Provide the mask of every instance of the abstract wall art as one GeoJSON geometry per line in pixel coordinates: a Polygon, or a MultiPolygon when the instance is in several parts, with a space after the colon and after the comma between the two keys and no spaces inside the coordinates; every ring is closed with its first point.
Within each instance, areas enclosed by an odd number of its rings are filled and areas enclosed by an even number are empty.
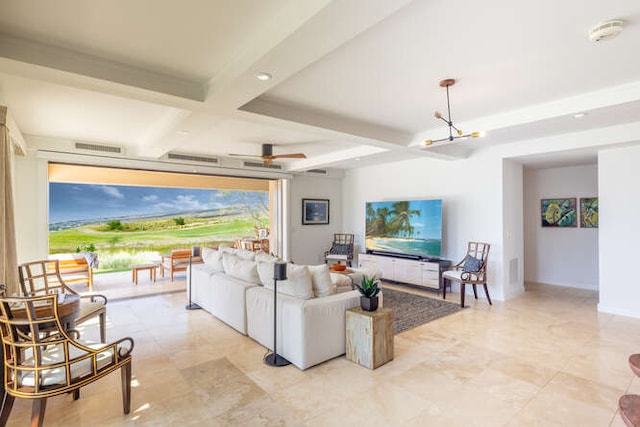
{"type": "Polygon", "coordinates": [[[577,227],[577,221],[576,198],[563,198],[561,199],[541,199],[541,217],[542,227],[577,227]]]}

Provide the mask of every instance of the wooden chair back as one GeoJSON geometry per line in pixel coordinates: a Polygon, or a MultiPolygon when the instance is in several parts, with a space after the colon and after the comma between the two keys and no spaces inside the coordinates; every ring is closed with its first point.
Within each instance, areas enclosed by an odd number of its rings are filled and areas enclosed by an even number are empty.
{"type": "Polygon", "coordinates": [[[333,241],[333,245],[338,244],[349,244],[353,245],[354,241],[354,234],[347,234],[335,233],[334,236],[333,241]]]}
{"type": "Polygon", "coordinates": [[[18,267],[19,278],[21,289],[23,296],[30,296],[45,295],[51,293],[55,293],[60,289],[68,293],[79,294],[67,286],[60,273],[60,260],[39,260],[21,264],[18,267]]]}

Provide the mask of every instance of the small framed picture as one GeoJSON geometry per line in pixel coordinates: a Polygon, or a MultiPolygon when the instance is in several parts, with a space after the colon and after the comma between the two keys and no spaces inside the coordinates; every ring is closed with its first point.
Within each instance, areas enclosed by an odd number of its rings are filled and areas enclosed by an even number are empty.
{"type": "Polygon", "coordinates": [[[597,196],[592,198],[580,198],[580,226],[583,228],[599,228],[599,205],[597,196]]]}
{"type": "Polygon", "coordinates": [[[302,199],[302,225],[318,225],[329,224],[329,199],[302,199]]]}
{"type": "Polygon", "coordinates": [[[561,199],[541,199],[541,213],[542,227],[577,227],[577,219],[576,198],[563,198],[561,199]]]}

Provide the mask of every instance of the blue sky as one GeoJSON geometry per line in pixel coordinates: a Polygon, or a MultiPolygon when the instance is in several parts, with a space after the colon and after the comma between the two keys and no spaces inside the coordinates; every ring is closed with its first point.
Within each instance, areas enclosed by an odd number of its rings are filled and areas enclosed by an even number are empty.
{"type": "Polygon", "coordinates": [[[215,209],[241,203],[244,197],[253,202],[263,201],[268,207],[268,192],[248,192],[156,187],[124,186],[64,183],[49,183],[49,224],[63,221],[148,214],[163,214],[215,209]]]}

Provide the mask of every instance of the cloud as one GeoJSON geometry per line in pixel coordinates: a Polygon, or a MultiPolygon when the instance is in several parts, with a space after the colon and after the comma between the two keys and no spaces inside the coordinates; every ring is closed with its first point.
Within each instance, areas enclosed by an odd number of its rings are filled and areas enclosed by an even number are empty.
{"type": "Polygon", "coordinates": [[[144,196],[142,199],[143,201],[148,202],[153,202],[158,201],[159,197],[157,195],[151,194],[153,195],[144,196]]]}
{"type": "Polygon", "coordinates": [[[158,203],[154,205],[155,210],[176,211],[191,211],[211,209],[213,207],[207,203],[203,203],[196,199],[195,195],[177,195],[174,200],[158,203]]]}
{"type": "Polygon", "coordinates": [[[111,197],[119,199],[123,199],[124,195],[120,192],[120,190],[114,187],[106,186],[101,186],[100,189],[107,195],[111,197]]]}

